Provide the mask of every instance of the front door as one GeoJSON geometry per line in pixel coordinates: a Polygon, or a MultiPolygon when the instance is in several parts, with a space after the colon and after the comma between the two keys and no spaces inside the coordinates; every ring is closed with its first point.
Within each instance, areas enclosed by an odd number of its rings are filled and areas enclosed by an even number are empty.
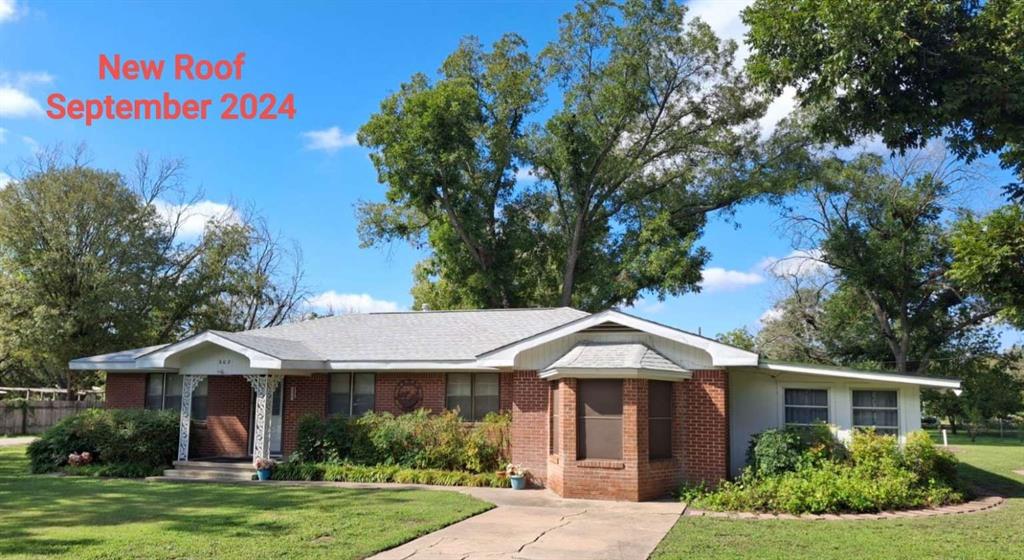
{"type": "MultiPolygon", "coordinates": [[[[282,456],[282,450],[283,401],[283,390],[284,382],[278,384],[272,399],[271,422],[270,449],[270,454],[274,456],[282,456]]],[[[250,426],[255,426],[255,412],[256,406],[255,402],[256,396],[253,391],[250,421],[250,426]]],[[[250,454],[254,454],[255,448],[254,443],[254,437],[255,429],[251,429],[249,436],[249,442],[250,454]]]]}

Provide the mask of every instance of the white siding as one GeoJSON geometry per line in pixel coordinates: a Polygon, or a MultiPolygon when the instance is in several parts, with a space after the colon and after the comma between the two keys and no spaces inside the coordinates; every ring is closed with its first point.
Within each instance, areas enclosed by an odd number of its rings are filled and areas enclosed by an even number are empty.
{"type": "Polygon", "coordinates": [[[746,463],[746,452],[751,436],[767,429],[781,427],[784,423],[783,392],[786,387],[822,388],[829,390],[829,413],[830,423],[836,426],[840,439],[847,440],[850,436],[852,428],[852,390],[857,389],[878,389],[897,390],[899,407],[899,434],[901,443],[909,432],[920,429],[921,412],[919,387],[915,385],[841,379],[810,375],[778,373],[746,368],[738,368],[729,370],[730,458],[730,464],[734,475],[738,473],[746,463]]]}
{"type": "Polygon", "coordinates": [[[187,375],[236,375],[264,374],[268,371],[264,369],[251,368],[249,360],[246,356],[220,347],[213,344],[204,344],[175,357],[180,374],[187,375]]]}
{"type": "Polygon", "coordinates": [[[646,344],[685,369],[695,370],[712,368],[711,356],[703,350],[642,332],[595,332],[591,333],[575,333],[522,352],[515,359],[515,369],[520,370],[544,370],[580,342],[586,341],[605,342],[625,342],[646,344]]]}

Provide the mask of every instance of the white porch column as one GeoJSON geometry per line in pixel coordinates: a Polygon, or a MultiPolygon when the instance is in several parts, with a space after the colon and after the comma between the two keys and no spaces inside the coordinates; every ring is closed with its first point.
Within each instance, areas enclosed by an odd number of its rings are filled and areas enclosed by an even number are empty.
{"type": "Polygon", "coordinates": [[[182,378],[182,389],[180,409],[179,434],[178,457],[178,461],[187,461],[188,457],[190,437],[191,416],[192,404],[192,397],[194,390],[202,381],[204,376],[194,375],[184,375],[182,378]]]}
{"type": "Polygon", "coordinates": [[[254,440],[253,460],[270,458],[270,438],[272,431],[272,397],[283,376],[279,375],[246,375],[245,377],[256,392],[254,422],[254,440]]]}

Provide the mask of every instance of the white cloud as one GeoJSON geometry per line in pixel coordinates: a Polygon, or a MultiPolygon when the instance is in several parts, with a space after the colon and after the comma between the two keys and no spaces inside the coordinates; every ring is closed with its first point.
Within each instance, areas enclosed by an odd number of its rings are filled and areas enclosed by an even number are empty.
{"type": "Polygon", "coordinates": [[[805,278],[827,273],[829,269],[828,265],[821,261],[822,253],[818,248],[810,250],[795,250],[783,257],[765,257],[759,264],[759,268],[772,275],[779,277],[790,277],[805,278]]]}
{"type": "MultiPolygon", "coordinates": [[[[721,39],[730,39],[737,42],[735,65],[741,69],[752,52],[743,39],[748,29],[741,19],[741,11],[751,5],[754,0],[691,0],[687,5],[690,17],[699,17],[709,25],[721,39]]],[[[789,115],[796,105],[794,88],[786,88],[781,95],[773,101],[760,121],[763,137],[769,136],[783,118],[789,115]]]]}
{"type": "Polygon", "coordinates": [[[535,174],[534,169],[530,166],[523,166],[518,169],[515,174],[515,179],[519,182],[534,182],[538,180],[538,178],[535,174]]]}
{"type": "Polygon", "coordinates": [[[5,173],[0,171],[0,190],[5,189],[12,181],[13,183],[13,178],[5,173]]]}
{"type": "Polygon", "coordinates": [[[332,153],[342,148],[354,146],[358,145],[357,137],[355,133],[345,135],[339,127],[334,126],[327,129],[303,132],[302,135],[306,140],[306,149],[315,150],[320,150],[332,153]]]}
{"type": "Polygon", "coordinates": [[[39,152],[40,148],[39,142],[30,136],[25,135],[21,137],[22,141],[31,152],[34,153],[39,152]]]}
{"type": "Polygon", "coordinates": [[[29,117],[40,116],[44,114],[43,108],[37,101],[21,90],[8,86],[0,86],[0,117],[9,118],[29,117]]]}
{"type": "Polygon", "coordinates": [[[157,212],[165,221],[171,222],[181,215],[181,220],[177,233],[180,238],[195,238],[201,236],[208,222],[212,220],[218,220],[231,223],[240,223],[240,218],[236,210],[229,205],[206,200],[200,201],[191,205],[178,205],[162,200],[158,200],[153,203],[157,212]]]}
{"type": "Polygon", "coordinates": [[[763,312],[760,316],[758,320],[759,325],[762,327],[771,322],[781,319],[784,313],[783,310],[776,307],[772,307],[763,312]]]}
{"type": "Polygon", "coordinates": [[[15,0],[0,0],[0,23],[16,20],[19,17],[22,11],[15,0]]]}
{"type": "Polygon", "coordinates": [[[749,286],[756,285],[764,282],[765,278],[759,274],[752,272],[745,272],[733,270],[729,270],[718,267],[711,267],[703,270],[702,275],[703,278],[700,284],[705,292],[723,292],[740,290],[749,286]]]}
{"type": "Polygon", "coordinates": [[[720,38],[736,40],[738,46],[736,60],[737,66],[743,66],[751,51],[744,42],[744,36],[747,30],[746,26],[740,18],[741,11],[751,4],[754,0],[691,0],[687,5],[690,17],[699,17],[711,27],[720,38]]]}
{"type": "Polygon", "coordinates": [[[344,314],[359,313],[392,312],[401,310],[399,304],[393,301],[376,299],[368,294],[339,293],[331,290],[319,294],[309,300],[309,305],[318,310],[344,314]]]}

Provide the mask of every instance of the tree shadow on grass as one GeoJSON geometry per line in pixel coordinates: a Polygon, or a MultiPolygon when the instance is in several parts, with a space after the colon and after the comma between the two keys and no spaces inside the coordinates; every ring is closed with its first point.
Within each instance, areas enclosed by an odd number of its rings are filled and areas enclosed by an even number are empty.
{"type": "Polygon", "coordinates": [[[441,512],[451,515],[468,507],[465,497],[452,494],[409,489],[377,490],[238,485],[148,483],[136,481],[39,476],[0,477],[0,503],[5,504],[0,516],[0,556],[11,554],[63,554],[72,552],[71,547],[102,543],[102,537],[87,539],[52,539],[38,531],[50,527],[90,529],[151,522],[160,523],[160,530],[206,538],[281,538],[313,518],[328,516],[333,519],[384,517],[403,524],[433,522],[441,512]],[[423,492],[431,492],[429,508],[423,492]]]}
{"type": "Polygon", "coordinates": [[[1011,477],[976,467],[968,463],[962,462],[957,466],[962,479],[975,486],[977,492],[983,496],[998,495],[1007,498],[1024,498],[1024,483],[1011,477]]]}

